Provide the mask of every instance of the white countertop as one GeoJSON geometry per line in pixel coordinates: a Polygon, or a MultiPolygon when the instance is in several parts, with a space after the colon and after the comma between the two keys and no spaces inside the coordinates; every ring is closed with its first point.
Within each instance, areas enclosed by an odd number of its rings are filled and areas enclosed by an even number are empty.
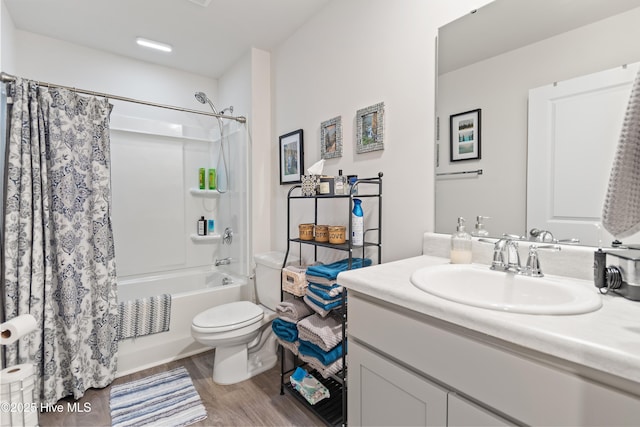
{"type": "MultiPolygon", "coordinates": [[[[511,313],[469,306],[440,298],[420,290],[410,282],[410,276],[416,270],[423,267],[449,263],[447,258],[423,255],[416,257],[341,273],[339,277],[339,283],[349,289],[489,336],[619,377],[640,384],[640,302],[629,301],[619,295],[602,295],[603,307],[594,312],[576,315],[536,315],[511,313]]],[[[575,279],[576,286],[585,286],[598,293],[592,281],[575,279]]]]}

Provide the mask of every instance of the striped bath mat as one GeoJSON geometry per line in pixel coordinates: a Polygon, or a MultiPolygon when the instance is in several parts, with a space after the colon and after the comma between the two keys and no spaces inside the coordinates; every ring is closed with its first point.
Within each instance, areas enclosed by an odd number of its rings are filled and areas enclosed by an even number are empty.
{"type": "Polygon", "coordinates": [[[113,427],[123,426],[186,426],[207,418],[207,414],[205,409],[187,371],[184,366],[170,371],[154,375],[135,381],[111,387],[110,405],[112,422],[113,427]]]}
{"type": "Polygon", "coordinates": [[[117,336],[117,340],[153,334],[160,332],[165,332],[169,330],[171,309],[171,294],[163,294],[155,296],[128,301],[121,302],[119,305],[119,312],[117,336]]]}

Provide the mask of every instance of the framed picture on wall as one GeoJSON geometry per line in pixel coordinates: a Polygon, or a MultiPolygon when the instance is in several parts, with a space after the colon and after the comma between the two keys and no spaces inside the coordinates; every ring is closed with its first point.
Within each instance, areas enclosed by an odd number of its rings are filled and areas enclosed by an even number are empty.
{"type": "Polygon", "coordinates": [[[357,111],[356,121],[357,127],[356,153],[362,153],[384,149],[383,137],[384,123],[384,103],[379,103],[357,111]]]}
{"type": "Polygon", "coordinates": [[[481,109],[477,109],[450,116],[450,162],[481,158],[481,109]]]}
{"type": "Polygon", "coordinates": [[[301,183],[301,178],[304,169],[303,132],[302,128],[286,134],[279,137],[280,176],[280,185],[295,183],[301,183]]]}
{"type": "Polygon", "coordinates": [[[323,122],[322,121],[320,134],[321,140],[321,159],[327,159],[342,157],[342,127],[341,116],[339,116],[323,122]]]}

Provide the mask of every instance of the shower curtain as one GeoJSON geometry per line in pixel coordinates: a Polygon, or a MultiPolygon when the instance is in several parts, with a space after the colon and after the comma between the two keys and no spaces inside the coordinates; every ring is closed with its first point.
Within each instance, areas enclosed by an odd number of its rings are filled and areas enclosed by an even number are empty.
{"type": "Polygon", "coordinates": [[[69,394],[78,400],[89,387],[104,387],[112,381],[116,372],[117,352],[116,330],[117,314],[115,258],[110,216],[111,210],[109,125],[110,104],[104,99],[82,97],[66,89],[40,87],[34,82],[18,79],[8,87],[11,99],[7,163],[3,261],[4,265],[4,306],[6,319],[30,312],[37,320],[38,330],[6,348],[6,366],[22,363],[34,363],[39,380],[37,384],[41,404],[52,404],[69,394]]]}

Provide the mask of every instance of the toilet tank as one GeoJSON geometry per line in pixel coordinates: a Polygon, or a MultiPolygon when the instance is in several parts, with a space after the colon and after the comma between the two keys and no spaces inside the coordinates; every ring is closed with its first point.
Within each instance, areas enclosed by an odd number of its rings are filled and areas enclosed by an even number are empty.
{"type": "MultiPolygon", "coordinates": [[[[280,301],[281,272],[284,260],[285,253],[273,251],[254,255],[254,259],[256,263],[255,279],[257,301],[261,304],[273,310],[280,301]]],[[[287,260],[287,265],[299,264],[299,258],[290,254],[287,260]]]]}

